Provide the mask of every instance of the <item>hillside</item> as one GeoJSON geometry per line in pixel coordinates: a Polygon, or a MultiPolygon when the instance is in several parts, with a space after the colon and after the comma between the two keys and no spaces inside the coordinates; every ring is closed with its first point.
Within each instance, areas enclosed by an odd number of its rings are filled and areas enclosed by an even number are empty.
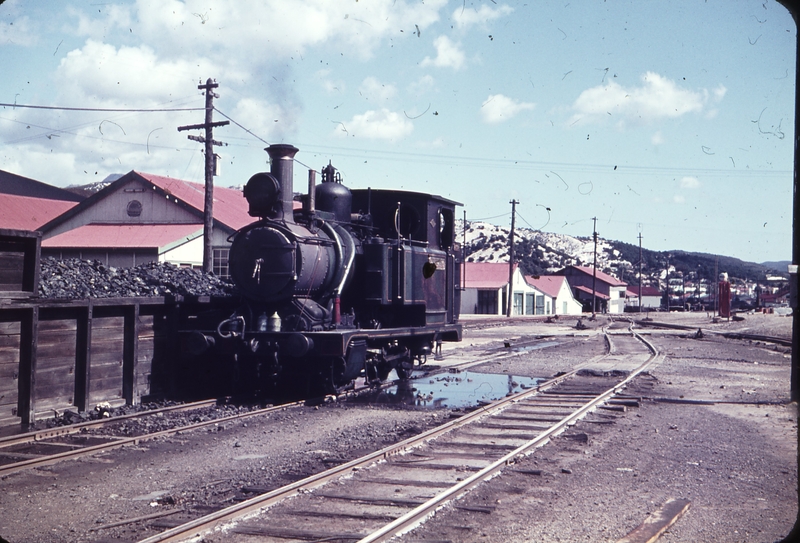
{"type": "MultiPolygon", "coordinates": [[[[732,257],[676,250],[665,252],[654,251],[642,248],[642,268],[643,284],[657,285],[658,279],[664,279],[668,265],[671,276],[680,275],[699,280],[714,281],[718,273],[727,272],[731,278],[744,279],[751,281],[765,280],[767,275],[787,276],[786,266],[769,266],[740,260],[732,257]]],[[[519,262],[523,272],[532,275],[553,273],[569,265],[592,265],[594,257],[594,243],[590,237],[580,237],[537,231],[526,228],[516,228],[515,233],[515,259],[519,262]]],[[[465,243],[467,262],[508,262],[508,241],[510,229],[479,221],[468,221],[465,233],[461,221],[456,221],[459,242],[465,243]]],[[[639,247],[628,243],[598,238],[597,249],[597,268],[630,283],[638,282],[639,247]]]]}

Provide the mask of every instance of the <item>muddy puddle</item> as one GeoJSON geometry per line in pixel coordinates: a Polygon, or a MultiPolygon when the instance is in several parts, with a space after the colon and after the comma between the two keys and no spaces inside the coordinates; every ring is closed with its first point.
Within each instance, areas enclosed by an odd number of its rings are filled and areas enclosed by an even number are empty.
{"type": "MultiPolygon", "coordinates": [[[[456,373],[445,373],[437,375],[416,377],[384,390],[377,391],[359,396],[354,402],[398,404],[436,408],[470,408],[499,399],[511,393],[516,393],[535,386],[545,379],[523,377],[503,374],[492,374],[464,371],[456,373]]],[[[390,380],[395,375],[390,374],[390,380]]]]}

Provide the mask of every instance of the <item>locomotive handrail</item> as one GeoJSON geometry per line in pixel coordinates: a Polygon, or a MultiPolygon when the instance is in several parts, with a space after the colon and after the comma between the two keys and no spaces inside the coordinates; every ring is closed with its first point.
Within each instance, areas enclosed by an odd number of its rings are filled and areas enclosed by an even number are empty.
{"type": "Polygon", "coordinates": [[[242,330],[241,336],[243,339],[246,325],[244,317],[240,315],[232,318],[225,319],[219,323],[216,330],[218,335],[223,338],[227,339],[233,337],[239,337],[240,334],[232,330],[228,332],[223,332],[222,329],[223,325],[234,322],[241,322],[242,330]]]}

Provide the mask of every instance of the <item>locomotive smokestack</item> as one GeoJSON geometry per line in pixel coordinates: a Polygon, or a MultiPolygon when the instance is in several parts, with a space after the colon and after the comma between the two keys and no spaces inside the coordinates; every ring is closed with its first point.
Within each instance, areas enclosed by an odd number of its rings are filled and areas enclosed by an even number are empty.
{"type": "Polygon", "coordinates": [[[283,219],[287,221],[293,222],[294,218],[293,211],[293,158],[299,149],[289,144],[274,144],[265,149],[269,154],[271,161],[271,169],[270,173],[278,180],[281,186],[281,195],[283,219]]]}

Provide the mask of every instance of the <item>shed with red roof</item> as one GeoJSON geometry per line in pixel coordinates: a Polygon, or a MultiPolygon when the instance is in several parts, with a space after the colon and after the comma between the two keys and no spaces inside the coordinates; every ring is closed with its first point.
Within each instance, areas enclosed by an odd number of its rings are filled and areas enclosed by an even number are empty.
{"type": "Polygon", "coordinates": [[[31,231],[37,231],[45,224],[78,204],[83,198],[75,193],[6,171],[0,170],[0,229],[7,229],[31,231]]]}
{"type": "Polygon", "coordinates": [[[549,304],[552,308],[552,314],[561,315],[578,315],[582,313],[583,309],[582,305],[573,295],[565,276],[559,275],[544,275],[540,276],[525,276],[525,281],[532,286],[544,294],[544,301],[537,300],[537,304],[535,313],[539,315],[539,307],[545,308],[549,304]]]}
{"type": "Polygon", "coordinates": [[[625,294],[627,290],[627,284],[613,276],[588,266],[569,266],[558,272],[558,275],[565,275],[576,299],[584,305],[584,311],[591,312],[593,298],[595,305],[594,312],[606,312],[616,314],[623,313],[625,305],[625,294]]]}
{"type": "MultiPolygon", "coordinates": [[[[658,288],[650,286],[641,286],[641,305],[642,309],[648,308],[655,309],[661,307],[662,301],[662,293],[658,288]]],[[[639,285],[628,285],[626,293],[626,307],[631,308],[639,308],[640,290],[639,285]]]]}
{"type": "MultiPolygon", "coordinates": [[[[42,226],[42,256],[65,258],[95,259],[111,266],[132,266],[151,261],[164,261],[184,266],[201,267],[203,258],[203,233],[204,185],[167,177],[132,171],[42,226]]],[[[214,272],[221,276],[226,276],[230,235],[254,220],[248,213],[248,205],[240,190],[215,186],[214,191],[212,246],[214,253],[214,272]]]]}
{"type": "MultiPolygon", "coordinates": [[[[462,268],[463,290],[461,294],[461,314],[505,315],[508,301],[509,263],[481,262],[466,262],[462,268]]],[[[513,298],[512,315],[552,315],[555,310],[543,292],[528,283],[523,276],[519,267],[515,265],[513,271],[513,298]]]]}

